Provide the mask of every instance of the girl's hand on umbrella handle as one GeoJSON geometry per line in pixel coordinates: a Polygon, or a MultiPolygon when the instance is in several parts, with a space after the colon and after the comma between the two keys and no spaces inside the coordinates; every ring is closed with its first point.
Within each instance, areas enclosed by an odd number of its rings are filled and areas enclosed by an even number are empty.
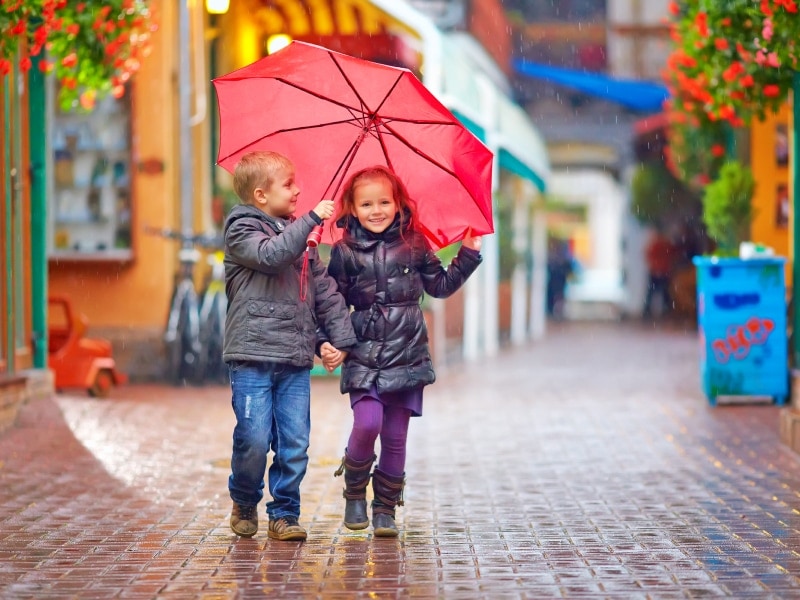
{"type": "Polygon", "coordinates": [[[333,216],[334,208],[334,200],[323,200],[312,210],[320,219],[325,220],[333,216]]]}
{"type": "Polygon", "coordinates": [[[482,236],[473,236],[471,228],[466,237],[462,240],[462,245],[466,247],[476,251],[480,251],[482,242],[482,236]]]}

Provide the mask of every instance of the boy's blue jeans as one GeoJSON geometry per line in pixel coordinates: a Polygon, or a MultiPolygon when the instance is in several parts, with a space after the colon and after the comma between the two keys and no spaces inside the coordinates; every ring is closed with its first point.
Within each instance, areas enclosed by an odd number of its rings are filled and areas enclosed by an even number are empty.
{"type": "Polygon", "coordinates": [[[238,504],[254,506],[263,498],[264,478],[268,453],[271,448],[275,454],[268,474],[269,490],[272,500],[266,504],[269,519],[300,515],[300,485],[307,469],[310,428],[310,369],[274,363],[233,362],[229,364],[233,408],[237,421],[233,434],[232,470],[228,486],[232,500],[238,504]]]}

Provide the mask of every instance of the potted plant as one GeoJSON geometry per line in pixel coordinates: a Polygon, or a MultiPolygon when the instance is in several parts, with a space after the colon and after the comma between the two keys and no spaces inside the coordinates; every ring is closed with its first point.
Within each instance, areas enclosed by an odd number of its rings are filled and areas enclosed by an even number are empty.
{"type": "Polygon", "coordinates": [[[787,317],[784,276],[784,258],[760,255],[749,258],[740,258],[740,246],[750,238],[750,227],[754,214],[751,201],[756,186],[750,169],[736,161],[727,161],[720,169],[717,179],[708,185],[703,196],[703,218],[709,235],[716,245],[713,255],[693,258],[697,273],[698,322],[701,341],[701,375],[704,392],[713,406],[720,399],[766,399],[784,405],[788,394],[787,317]]]}

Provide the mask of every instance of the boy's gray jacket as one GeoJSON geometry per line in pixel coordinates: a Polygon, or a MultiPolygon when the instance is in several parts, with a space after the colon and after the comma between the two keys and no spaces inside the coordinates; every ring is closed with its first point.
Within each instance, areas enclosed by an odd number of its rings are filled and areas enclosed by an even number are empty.
{"type": "Polygon", "coordinates": [[[307,236],[317,223],[310,213],[295,220],[270,217],[256,207],[238,204],[230,212],[224,226],[226,291],[228,303],[223,354],[224,361],[248,361],[271,362],[309,368],[313,366],[316,338],[317,320],[324,327],[332,344],[339,349],[346,349],[355,344],[356,340],[349,316],[349,310],[320,259],[316,247],[309,250],[306,299],[301,301],[301,275],[307,236]]]}

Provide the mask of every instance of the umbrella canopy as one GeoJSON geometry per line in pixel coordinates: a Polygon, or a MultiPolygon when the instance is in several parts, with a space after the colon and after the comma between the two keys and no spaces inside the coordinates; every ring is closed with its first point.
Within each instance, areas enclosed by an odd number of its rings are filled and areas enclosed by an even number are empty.
{"type": "MultiPolygon", "coordinates": [[[[491,181],[492,153],[447,110],[409,70],[366,61],[297,40],[280,51],[214,80],[219,105],[220,133],[218,164],[231,172],[242,155],[255,150],[272,150],[286,155],[296,165],[296,177],[301,190],[297,213],[312,209],[322,198],[338,199],[343,181],[353,172],[377,164],[389,167],[402,179],[417,207],[418,223],[434,248],[440,248],[462,239],[470,229],[477,235],[492,233],[491,181]]],[[[342,234],[336,227],[325,227],[324,241],[331,243],[342,234]]]]}

